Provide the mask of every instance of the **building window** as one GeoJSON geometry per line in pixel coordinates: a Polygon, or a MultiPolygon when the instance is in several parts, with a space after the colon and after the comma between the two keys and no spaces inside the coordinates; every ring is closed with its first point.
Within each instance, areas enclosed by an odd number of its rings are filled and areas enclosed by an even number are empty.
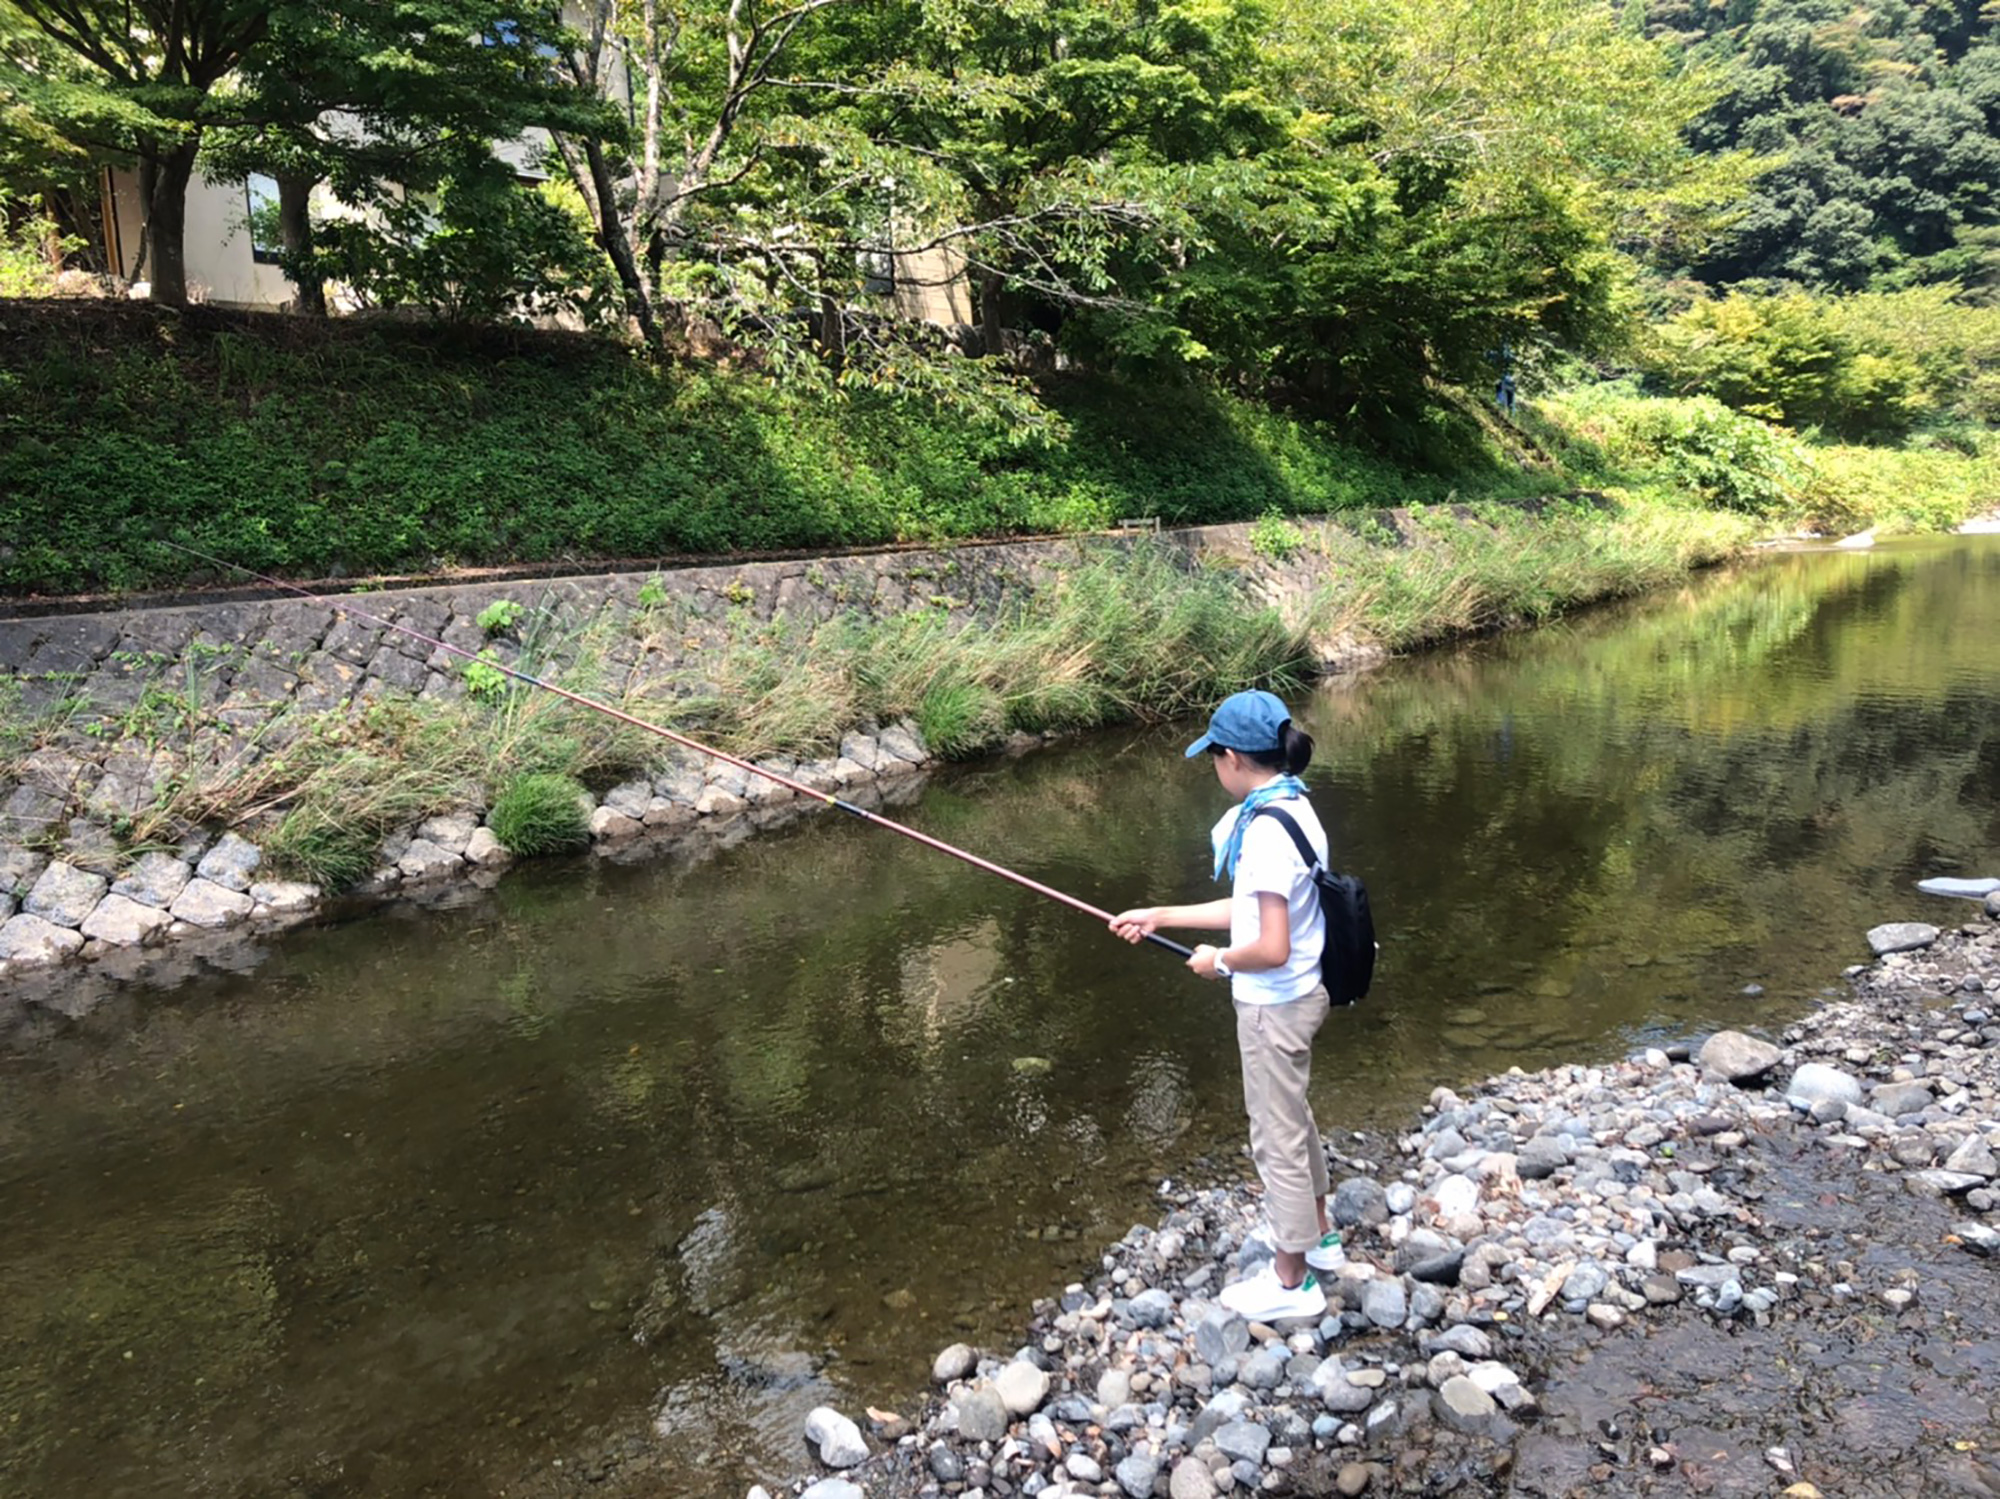
{"type": "Polygon", "coordinates": [[[254,261],[261,264],[278,264],[284,248],[280,222],[279,188],[275,179],[267,175],[253,173],[246,180],[249,230],[254,261]]]}

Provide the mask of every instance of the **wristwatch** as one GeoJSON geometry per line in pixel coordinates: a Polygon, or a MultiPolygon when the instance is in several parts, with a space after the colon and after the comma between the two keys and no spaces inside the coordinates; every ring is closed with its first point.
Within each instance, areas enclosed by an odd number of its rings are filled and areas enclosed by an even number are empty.
{"type": "Polygon", "coordinates": [[[1218,948],[1213,963],[1214,972],[1220,978],[1229,979],[1234,974],[1225,962],[1223,950],[1218,948]]]}

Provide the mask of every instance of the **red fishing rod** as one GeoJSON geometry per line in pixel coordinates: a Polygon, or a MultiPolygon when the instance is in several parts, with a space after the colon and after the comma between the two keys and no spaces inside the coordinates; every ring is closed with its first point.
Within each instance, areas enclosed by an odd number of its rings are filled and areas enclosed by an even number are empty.
{"type": "MultiPolygon", "coordinates": [[[[216,566],[233,569],[269,587],[280,589],[490,668],[513,679],[548,692],[696,752],[731,765],[933,849],[1108,924],[1113,914],[1019,873],[867,809],[588,696],[381,617],[347,603],[177,543],[159,540],[158,544],[216,566]]],[[[1150,932],[1144,939],[1184,958],[1192,956],[1191,948],[1150,932]]]]}

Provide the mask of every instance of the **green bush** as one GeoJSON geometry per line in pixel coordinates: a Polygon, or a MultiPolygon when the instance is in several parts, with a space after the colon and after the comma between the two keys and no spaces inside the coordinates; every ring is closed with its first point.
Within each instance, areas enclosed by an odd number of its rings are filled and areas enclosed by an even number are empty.
{"type": "Polygon", "coordinates": [[[487,820],[495,836],[504,847],[518,856],[529,857],[566,852],[588,845],[590,828],[583,807],[587,794],[581,785],[569,777],[550,773],[527,773],[512,780],[495,799],[487,820]]]}

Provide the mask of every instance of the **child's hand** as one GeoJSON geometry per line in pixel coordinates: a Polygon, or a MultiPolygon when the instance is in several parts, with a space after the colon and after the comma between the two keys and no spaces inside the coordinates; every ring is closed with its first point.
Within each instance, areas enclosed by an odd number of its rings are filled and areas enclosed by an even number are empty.
{"type": "Polygon", "coordinates": [[[1186,961],[1186,966],[1197,976],[1204,979],[1216,979],[1221,976],[1216,972],[1215,964],[1220,952],[1217,947],[1207,944],[1200,944],[1195,947],[1191,955],[1186,961]]]}
{"type": "Polygon", "coordinates": [[[1109,925],[1112,932],[1130,943],[1140,943],[1160,926],[1158,908],[1143,908],[1135,908],[1119,913],[1111,918],[1109,925]]]}

